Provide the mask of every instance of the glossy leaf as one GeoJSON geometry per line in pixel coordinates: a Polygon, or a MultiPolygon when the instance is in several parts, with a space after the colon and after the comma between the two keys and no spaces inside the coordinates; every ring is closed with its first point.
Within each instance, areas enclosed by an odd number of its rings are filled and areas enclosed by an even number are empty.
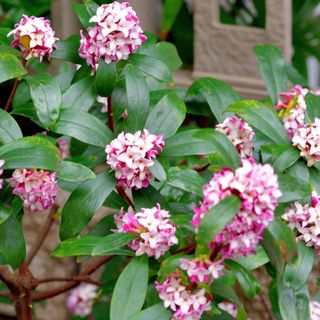
{"type": "Polygon", "coordinates": [[[169,156],[173,157],[175,156],[198,155],[206,155],[218,152],[226,161],[229,166],[234,169],[240,166],[240,158],[235,148],[228,138],[223,134],[212,129],[191,129],[179,133],[167,139],[164,149],[160,156],[169,156]]]}
{"type": "Polygon", "coordinates": [[[77,163],[69,161],[63,161],[61,164],[59,169],[57,173],[57,179],[59,180],[77,182],[95,178],[95,174],[88,168],[87,167],[77,163]]]}
{"type": "Polygon", "coordinates": [[[223,121],[226,115],[223,115],[223,113],[228,106],[237,101],[241,99],[240,95],[236,91],[223,81],[211,78],[200,78],[193,83],[188,90],[187,94],[186,101],[191,104],[196,103],[201,103],[204,101],[208,104],[212,113],[220,124],[223,121]]]}
{"type": "Polygon", "coordinates": [[[143,128],[145,124],[148,115],[149,109],[149,92],[147,84],[144,78],[137,68],[130,64],[127,64],[125,68],[126,93],[128,105],[128,127],[131,132],[135,132],[143,128]]]}
{"type": "Polygon", "coordinates": [[[162,18],[161,27],[161,32],[165,33],[169,32],[172,28],[179,13],[183,3],[183,0],[165,0],[164,3],[162,18]]]}
{"type": "Polygon", "coordinates": [[[167,176],[165,171],[163,167],[160,162],[156,159],[153,159],[154,163],[153,166],[149,167],[150,173],[151,171],[152,176],[159,180],[161,182],[167,180],[167,176]]]}
{"type": "Polygon", "coordinates": [[[283,284],[281,276],[278,280],[277,284],[277,288],[278,302],[280,313],[283,320],[298,320],[296,312],[296,301],[295,294],[293,289],[283,284]]]}
{"type": "Polygon", "coordinates": [[[49,170],[54,172],[57,168],[61,159],[60,153],[56,146],[48,140],[40,137],[27,137],[23,138],[20,138],[0,147],[0,159],[6,160],[3,169],[30,168],[35,168],[49,170]]]}
{"type": "Polygon", "coordinates": [[[108,173],[104,172],[98,174],[95,179],[91,179],[84,182],[76,189],[73,192],[69,198],[62,211],[62,218],[60,232],[60,236],[62,240],[75,236],[86,226],[95,213],[103,204],[106,199],[115,187],[116,183],[113,172],[108,173]]]}
{"type": "Polygon", "coordinates": [[[238,212],[240,208],[240,200],[235,196],[230,196],[219,202],[216,206],[215,206],[209,210],[206,214],[201,220],[198,228],[198,232],[196,236],[197,246],[197,254],[205,254],[209,252],[208,244],[212,241],[215,237],[238,212]]]}
{"type": "Polygon", "coordinates": [[[14,212],[13,208],[5,205],[3,204],[1,204],[0,207],[0,225],[4,223],[14,212]]]}
{"type": "Polygon", "coordinates": [[[103,97],[107,97],[111,95],[114,88],[115,86],[117,73],[116,75],[116,66],[115,62],[113,62],[108,64],[107,65],[103,59],[101,59],[96,74],[96,83],[95,81],[96,90],[97,94],[103,97]]]}
{"type": "Polygon", "coordinates": [[[0,52],[0,83],[1,83],[10,79],[17,78],[18,78],[26,74],[27,72],[22,65],[18,58],[11,54],[6,52],[0,52]]]}
{"type": "Polygon", "coordinates": [[[129,319],[132,320],[169,320],[172,316],[172,312],[165,308],[164,307],[162,302],[161,302],[141,311],[131,318],[129,319]]]}
{"type": "Polygon", "coordinates": [[[147,291],[148,279],[148,259],[144,254],[143,256],[132,259],[122,272],[117,281],[112,296],[110,314],[110,320],[127,320],[129,319],[140,311],[144,303],[147,291]]]}
{"type": "Polygon", "coordinates": [[[280,50],[276,46],[272,45],[256,45],[254,50],[262,77],[263,78],[269,94],[274,104],[278,103],[277,102],[279,92],[287,91],[289,80],[287,75],[286,62],[280,50]]]}
{"type": "Polygon", "coordinates": [[[296,311],[298,320],[302,320],[309,319],[311,310],[310,309],[310,296],[308,290],[308,286],[306,285],[299,290],[300,291],[295,291],[296,307],[296,311]]]}
{"type": "Polygon", "coordinates": [[[242,118],[251,125],[254,129],[258,130],[263,134],[273,141],[278,144],[283,143],[281,144],[291,145],[286,132],[282,124],[274,111],[265,105],[263,103],[251,100],[245,100],[234,103],[225,110],[228,112],[233,112],[242,118]]]}
{"type": "Polygon", "coordinates": [[[245,268],[250,271],[256,269],[261,266],[264,265],[269,262],[269,259],[266,253],[263,248],[259,246],[255,251],[256,251],[256,254],[252,254],[246,257],[243,257],[239,258],[236,260],[235,261],[240,264],[245,268]]]}
{"type": "Polygon", "coordinates": [[[162,209],[170,209],[170,208],[166,200],[160,193],[160,192],[151,186],[147,187],[149,188],[139,190],[135,192],[133,192],[133,197],[136,208],[138,210],[142,208],[151,208],[155,206],[158,202],[160,204],[162,209]]]}
{"type": "Polygon", "coordinates": [[[318,95],[314,95],[310,93],[308,93],[305,98],[305,100],[307,107],[307,111],[306,115],[305,122],[313,123],[315,118],[316,118],[320,119],[320,98],[318,95]]]}
{"type": "Polygon", "coordinates": [[[28,75],[25,79],[28,83],[30,87],[30,92],[37,116],[42,125],[46,128],[52,127],[58,119],[61,106],[61,92],[58,83],[50,75],[46,74],[39,74],[35,75],[28,75]]]}
{"type": "Polygon", "coordinates": [[[178,98],[175,93],[170,93],[162,98],[152,110],[149,114],[146,121],[145,128],[149,130],[152,134],[160,134],[167,138],[175,134],[178,129],[181,125],[185,118],[186,114],[186,107],[183,101],[178,98]]]}
{"type": "Polygon", "coordinates": [[[158,278],[160,282],[162,282],[166,280],[181,264],[180,258],[181,259],[190,259],[194,256],[192,256],[185,254],[177,254],[169,257],[162,262],[158,273],[158,278]]]}
{"type": "Polygon", "coordinates": [[[5,111],[1,109],[0,110],[0,141],[4,144],[8,143],[16,139],[22,138],[22,133],[17,123],[11,115],[5,111]]]}
{"type": "Polygon", "coordinates": [[[67,135],[85,143],[101,147],[105,147],[113,138],[112,133],[103,122],[94,116],[88,113],[81,111],[74,112],[74,109],[62,109],[59,120],[51,130],[55,132],[63,135],[67,135]]]}
{"type": "Polygon", "coordinates": [[[52,51],[51,56],[53,58],[57,59],[71,62],[75,64],[80,64],[84,61],[83,60],[79,55],[78,50],[79,49],[80,37],[79,35],[74,35],[66,39],[61,39],[55,43],[56,47],[56,49],[52,51]]]}

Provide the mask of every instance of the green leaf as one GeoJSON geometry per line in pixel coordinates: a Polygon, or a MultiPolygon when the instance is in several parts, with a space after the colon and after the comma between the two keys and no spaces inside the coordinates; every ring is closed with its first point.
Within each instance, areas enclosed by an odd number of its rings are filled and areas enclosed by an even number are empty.
{"type": "Polygon", "coordinates": [[[20,138],[0,147],[0,159],[6,160],[3,169],[30,168],[35,168],[49,170],[54,172],[57,168],[61,159],[60,153],[57,147],[47,139],[39,137],[27,137],[23,138],[20,138]]]}
{"type": "Polygon", "coordinates": [[[0,204],[0,225],[4,223],[13,213],[14,211],[12,207],[9,207],[3,204],[0,204]]]}
{"type": "Polygon", "coordinates": [[[188,192],[198,195],[201,197],[203,196],[202,188],[206,182],[206,180],[198,174],[195,170],[189,169],[183,169],[176,167],[171,167],[169,170],[168,175],[168,179],[165,183],[171,186],[182,190],[188,192]]]}
{"type": "Polygon", "coordinates": [[[269,94],[272,99],[273,103],[276,104],[278,99],[278,95],[279,93],[287,90],[289,83],[286,66],[286,62],[280,50],[276,46],[272,45],[257,45],[254,49],[255,54],[259,65],[260,72],[265,83],[269,94]]]}
{"type": "Polygon", "coordinates": [[[92,25],[89,21],[92,16],[92,14],[90,13],[85,5],[86,4],[82,4],[74,2],[72,3],[72,7],[74,11],[77,15],[83,27],[87,29],[89,27],[92,25]]]}
{"type": "Polygon", "coordinates": [[[311,167],[307,169],[309,169],[310,177],[310,181],[313,187],[319,195],[320,191],[320,172],[316,169],[312,167],[311,167]]]}
{"type": "Polygon", "coordinates": [[[227,259],[225,263],[235,274],[240,286],[244,292],[246,296],[250,299],[253,299],[255,295],[259,293],[261,289],[260,283],[258,282],[252,274],[241,265],[234,261],[227,259]]]}
{"type": "Polygon", "coordinates": [[[4,223],[0,224],[0,260],[2,260],[4,264],[10,264],[14,269],[18,268],[25,258],[26,253],[25,242],[22,229],[21,222],[18,221],[15,215],[11,215],[4,223]]]}
{"type": "Polygon", "coordinates": [[[306,246],[304,242],[299,242],[298,247],[298,253],[299,255],[297,261],[290,265],[286,265],[285,270],[283,276],[283,280],[284,284],[292,288],[296,291],[300,290],[306,283],[312,270],[314,259],[314,249],[306,246]]]}
{"type": "Polygon", "coordinates": [[[172,312],[167,309],[165,309],[162,302],[161,302],[141,311],[131,318],[129,319],[132,320],[169,320],[172,316],[172,312]]]}
{"type": "Polygon", "coordinates": [[[84,182],[76,189],[73,192],[69,198],[62,211],[62,218],[60,230],[60,236],[62,240],[75,236],[86,226],[94,214],[103,204],[106,199],[115,187],[117,181],[115,180],[113,171],[109,173],[103,172],[98,174],[95,179],[91,179],[84,182]]]}
{"type": "Polygon", "coordinates": [[[39,74],[35,75],[28,75],[25,79],[28,83],[30,87],[30,91],[31,95],[35,108],[37,116],[42,125],[46,128],[53,126],[58,119],[61,106],[61,93],[60,88],[54,78],[47,74],[39,74]]]}
{"type": "Polygon", "coordinates": [[[284,222],[277,218],[273,222],[269,224],[263,234],[263,239],[261,242],[262,246],[266,252],[269,257],[271,263],[280,275],[282,273],[286,262],[290,264],[295,262],[298,256],[297,249],[297,245],[294,233],[284,222]]]}
{"type": "Polygon", "coordinates": [[[86,255],[90,256],[107,255],[127,255],[127,251],[131,256],[131,251],[121,248],[129,242],[135,239],[137,235],[125,233],[113,233],[115,234],[110,234],[104,237],[100,237],[89,235],[68,239],[60,243],[57,248],[53,251],[51,255],[57,257],[61,258],[71,256],[81,256],[86,255]]]}
{"type": "Polygon", "coordinates": [[[278,144],[282,144],[291,145],[283,126],[274,110],[271,109],[265,105],[263,103],[251,100],[244,100],[235,103],[226,109],[227,112],[233,112],[242,118],[247,122],[254,128],[258,130],[263,134],[273,141],[278,144]]]}
{"type": "Polygon", "coordinates": [[[171,256],[163,261],[158,272],[158,280],[161,282],[165,281],[176,269],[180,267],[181,264],[180,259],[190,259],[193,257],[192,256],[185,254],[177,254],[172,256],[171,256]]]}
{"type": "Polygon", "coordinates": [[[145,128],[149,130],[151,133],[158,134],[162,134],[166,138],[174,135],[183,122],[185,118],[186,114],[186,107],[183,101],[179,99],[177,95],[173,93],[170,93],[162,98],[152,110],[149,114],[146,121],[145,128]]]}
{"type": "Polygon", "coordinates": [[[149,187],[145,189],[141,189],[135,192],[133,192],[133,197],[135,205],[137,210],[139,210],[142,208],[151,208],[155,206],[158,202],[160,204],[162,209],[170,209],[170,208],[164,197],[160,194],[160,192],[151,186],[149,186],[149,187]]]}
{"type": "Polygon", "coordinates": [[[308,290],[308,286],[306,285],[299,290],[300,291],[295,291],[296,305],[296,311],[298,320],[301,320],[310,319],[310,296],[308,290]]]}
{"type": "Polygon", "coordinates": [[[228,166],[234,169],[240,166],[240,158],[235,148],[228,138],[222,133],[209,128],[207,129],[193,129],[180,132],[166,140],[166,144],[162,153],[161,156],[171,156],[169,157],[192,155],[205,155],[212,154],[217,152],[225,159],[228,166]]]}
{"type": "Polygon", "coordinates": [[[20,129],[20,128],[15,120],[10,114],[5,111],[1,109],[0,110],[0,141],[4,144],[8,143],[16,139],[22,138],[22,133],[20,129]]]}
{"type": "Polygon", "coordinates": [[[301,200],[309,196],[310,196],[312,190],[311,185],[308,181],[304,180],[301,179],[288,174],[278,174],[278,178],[280,189],[282,193],[282,195],[278,200],[279,203],[284,203],[294,201],[301,200]]]}
{"type": "Polygon", "coordinates": [[[57,173],[57,179],[59,180],[77,182],[84,181],[90,179],[92,179],[96,177],[94,173],[90,169],[83,165],[74,162],[68,161],[63,161],[61,164],[59,169],[57,173]]]}
{"type": "Polygon", "coordinates": [[[81,64],[84,60],[79,56],[78,49],[79,51],[80,37],[79,35],[74,35],[64,40],[63,38],[55,43],[56,47],[56,49],[52,51],[51,56],[53,58],[57,59],[71,62],[75,64],[81,64]]]}
{"type": "Polygon", "coordinates": [[[154,164],[150,167],[149,166],[150,173],[151,171],[152,176],[159,180],[161,182],[167,180],[166,172],[161,164],[157,159],[153,159],[154,164]]]}
{"type": "Polygon", "coordinates": [[[183,3],[183,0],[165,0],[164,2],[163,9],[161,27],[161,33],[165,33],[169,32],[172,28],[179,13],[183,3]]]}
{"type": "Polygon", "coordinates": [[[86,77],[74,83],[65,92],[62,97],[62,108],[73,108],[79,111],[79,110],[84,111],[88,111],[96,100],[96,96],[95,87],[94,77],[86,77]]]}
{"type": "Polygon", "coordinates": [[[123,233],[114,233],[116,234],[111,234],[106,236],[99,241],[94,248],[92,254],[94,256],[110,255],[113,252],[125,245],[129,242],[137,238],[138,236],[137,234],[123,233]]]}
{"type": "Polygon", "coordinates": [[[283,320],[298,320],[296,312],[296,301],[295,294],[293,289],[283,284],[281,276],[278,280],[277,284],[277,288],[278,302],[280,313],[283,320]]]}
{"type": "Polygon", "coordinates": [[[215,299],[219,297],[220,299],[229,301],[233,302],[237,304],[240,304],[240,301],[236,293],[235,292],[229,285],[225,284],[222,277],[216,279],[211,286],[213,295],[214,295],[215,299]]]}
{"type": "Polygon", "coordinates": [[[116,66],[115,62],[112,62],[108,64],[107,65],[103,59],[101,59],[96,74],[96,79],[95,83],[97,94],[103,97],[107,97],[111,95],[115,86],[117,74],[116,71],[116,66]]]}
{"type": "Polygon", "coordinates": [[[117,281],[112,296],[110,314],[110,320],[128,320],[138,312],[140,311],[144,303],[147,291],[148,279],[148,260],[145,255],[131,260],[131,261],[122,272],[117,281]]]}
{"type": "Polygon", "coordinates": [[[76,112],[72,109],[61,109],[60,117],[58,121],[52,129],[52,131],[63,135],[67,135],[89,144],[101,147],[105,147],[113,138],[112,133],[103,122],[94,116],[88,113],[81,111],[80,110],[76,112]]]}
{"type": "Polygon", "coordinates": [[[142,72],[145,74],[150,76],[160,81],[164,82],[168,84],[173,84],[171,71],[167,65],[160,60],[155,57],[150,56],[136,53],[130,57],[129,62],[142,72]]]}
{"type": "Polygon", "coordinates": [[[256,250],[256,254],[252,254],[246,257],[243,257],[239,258],[236,260],[235,261],[240,264],[245,268],[250,271],[254,270],[263,265],[264,265],[269,262],[269,259],[266,253],[263,248],[259,246],[256,250]]]}
{"type": "Polygon", "coordinates": [[[148,115],[149,109],[149,92],[147,84],[144,78],[138,69],[131,64],[127,64],[125,68],[126,93],[128,104],[128,127],[131,132],[135,132],[143,128],[145,124],[148,115]]]}
{"type": "Polygon", "coordinates": [[[190,86],[188,90],[186,99],[187,103],[192,104],[197,104],[205,102],[209,105],[211,111],[219,123],[223,122],[225,117],[223,113],[228,106],[232,104],[241,99],[240,95],[231,87],[223,81],[211,78],[205,77],[207,78],[201,78],[197,80],[190,86]]]}
{"type": "Polygon", "coordinates": [[[196,254],[205,254],[209,252],[208,244],[215,239],[215,237],[238,212],[240,208],[240,201],[237,197],[232,195],[226,198],[220,202],[215,206],[209,210],[199,223],[198,232],[196,236],[197,246],[196,254]]]}
{"type": "Polygon", "coordinates": [[[1,83],[10,79],[17,78],[21,77],[27,73],[27,72],[22,65],[18,58],[11,54],[4,52],[0,52],[0,83],[1,83]]]}
{"type": "Polygon", "coordinates": [[[320,96],[311,94],[312,93],[308,93],[305,98],[305,100],[307,107],[307,111],[306,115],[305,122],[313,123],[315,119],[316,118],[320,119],[320,96]]]}

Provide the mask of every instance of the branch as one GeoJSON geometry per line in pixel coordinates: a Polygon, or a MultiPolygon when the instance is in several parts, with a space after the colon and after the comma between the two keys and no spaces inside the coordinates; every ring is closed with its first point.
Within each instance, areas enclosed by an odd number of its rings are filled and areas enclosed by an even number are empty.
{"type": "Polygon", "coordinates": [[[10,292],[4,291],[0,291],[0,297],[10,297],[10,295],[11,297],[10,292]]]}
{"type": "Polygon", "coordinates": [[[111,96],[109,96],[107,97],[108,111],[108,126],[113,133],[114,131],[114,126],[113,113],[112,104],[112,100],[111,96]]]}
{"type": "Polygon", "coordinates": [[[99,281],[94,280],[87,276],[77,276],[73,277],[68,277],[70,278],[64,277],[50,277],[42,279],[39,280],[39,284],[53,282],[61,282],[76,281],[90,283],[99,286],[103,285],[103,283],[99,281]]]}
{"type": "Polygon", "coordinates": [[[59,207],[59,206],[54,204],[50,210],[50,212],[46,221],[42,228],[42,230],[33,246],[28,254],[26,261],[25,261],[27,265],[30,265],[33,259],[42,245],[49,232],[50,229],[55,219],[55,215],[59,207]]]}
{"type": "MultiPolygon", "coordinates": [[[[78,286],[78,284],[82,281],[76,280],[75,281],[71,281],[59,287],[49,290],[41,292],[33,292],[31,296],[32,301],[39,301],[51,298],[61,294],[65,292],[78,286]]],[[[80,272],[79,276],[87,276],[93,273],[94,272],[103,265],[112,259],[115,256],[104,256],[102,257],[94,260],[81,272],[80,272]]]]}

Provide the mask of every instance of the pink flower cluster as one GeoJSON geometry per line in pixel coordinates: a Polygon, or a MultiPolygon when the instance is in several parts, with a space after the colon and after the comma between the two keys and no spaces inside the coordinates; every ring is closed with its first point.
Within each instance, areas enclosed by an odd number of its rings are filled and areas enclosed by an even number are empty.
{"type": "Polygon", "coordinates": [[[276,110],[281,110],[279,114],[282,118],[283,123],[286,130],[290,139],[292,139],[298,129],[304,126],[304,121],[306,109],[305,97],[310,90],[304,88],[300,85],[296,85],[293,89],[292,87],[289,92],[284,92],[280,93],[280,97],[278,105],[274,106],[276,110]]]}
{"type": "Polygon", "coordinates": [[[238,196],[241,201],[241,206],[240,210],[232,220],[227,225],[213,240],[212,245],[218,246],[221,250],[223,259],[228,258],[235,258],[255,253],[254,249],[258,244],[262,233],[270,221],[273,220],[274,211],[277,206],[277,200],[281,195],[278,185],[277,175],[275,175],[272,166],[268,164],[263,165],[255,163],[252,158],[242,159],[242,166],[234,171],[227,168],[221,170],[213,175],[213,178],[203,187],[204,197],[199,208],[194,207],[194,215],[192,222],[195,228],[198,228],[200,222],[203,217],[209,210],[223,199],[233,194],[238,196]]]}
{"type": "Polygon", "coordinates": [[[320,254],[320,197],[313,191],[312,196],[311,206],[308,204],[302,205],[296,201],[290,208],[288,208],[282,218],[286,221],[288,221],[289,228],[296,229],[299,235],[297,238],[299,240],[303,240],[307,246],[314,246],[316,254],[320,254]]]}
{"type": "Polygon", "coordinates": [[[310,320],[320,320],[320,303],[317,301],[310,301],[310,320]]]}
{"type": "Polygon", "coordinates": [[[84,317],[90,315],[92,311],[93,302],[97,297],[97,286],[90,284],[81,284],[81,285],[72,290],[67,300],[67,306],[70,313],[74,316],[84,317]]]}
{"type": "Polygon", "coordinates": [[[178,240],[175,235],[176,228],[169,220],[170,216],[169,212],[165,210],[162,210],[158,203],[157,206],[149,209],[143,208],[140,210],[142,211],[135,214],[131,209],[126,213],[122,210],[119,215],[114,216],[117,227],[116,232],[135,233],[139,235],[139,237],[128,244],[129,247],[136,251],[137,256],[143,255],[145,253],[149,256],[153,256],[157,259],[170,249],[170,247],[178,243],[178,240]]]}
{"type": "Polygon", "coordinates": [[[224,133],[233,144],[236,148],[242,159],[243,158],[252,157],[254,140],[253,139],[255,134],[252,128],[243,119],[233,116],[225,119],[223,123],[216,126],[216,130],[222,133],[224,133]]]}
{"type": "Polygon", "coordinates": [[[159,154],[158,150],[162,151],[164,145],[164,141],[161,135],[155,135],[151,134],[145,129],[143,135],[140,130],[134,134],[121,132],[110,144],[106,146],[107,162],[114,171],[115,169],[115,177],[119,180],[118,184],[128,188],[132,188],[139,189],[148,187],[150,181],[152,177],[149,167],[154,164],[153,159],[159,154]]]}
{"type": "Polygon", "coordinates": [[[181,269],[186,271],[190,282],[193,283],[205,283],[212,284],[213,280],[219,278],[223,273],[224,265],[223,267],[222,261],[217,261],[213,262],[207,258],[200,258],[198,257],[191,260],[185,259],[180,259],[181,264],[180,267],[181,269]]]}
{"type": "Polygon", "coordinates": [[[105,4],[99,7],[96,12],[96,15],[91,18],[89,22],[95,22],[94,26],[88,28],[88,34],[85,36],[81,30],[81,38],[79,52],[80,57],[86,59],[88,65],[92,67],[95,71],[100,59],[104,59],[105,63],[117,62],[120,60],[127,60],[130,54],[134,53],[142,44],[147,39],[142,30],[139,24],[139,20],[135,12],[129,4],[128,2],[120,3],[116,1],[110,4],[105,4]]]}
{"type": "Polygon", "coordinates": [[[209,297],[207,296],[204,288],[200,289],[193,290],[187,286],[183,285],[180,274],[177,270],[176,272],[170,275],[166,281],[161,284],[156,281],[156,288],[159,294],[160,299],[164,302],[165,309],[169,307],[174,312],[172,320],[199,320],[204,312],[211,310],[211,302],[209,297]]]}
{"type": "Polygon", "coordinates": [[[41,61],[46,54],[50,60],[50,54],[55,48],[54,44],[58,38],[54,37],[55,33],[51,27],[50,21],[42,17],[38,18],[33,16],[29,17],[24,15],[19,24],[15,24],[14,29],[7,35],[9,36],[13,34],[14,38],[11,44],[12,47],[17,46],[21,49],[23,55],[26,60],[30,59],[33,57],[37,58],[41,61]]]}
{"type": "Polygon", "coordinates": [[[293,145],[298,147],[300,151],[300,155],[306,159],[309,167],[313,165],[315,161],[320,161],[320,119],[316,118],[311,125],[307,124],[297,130],[292,140],[293,145]]]}
{"type": "Polygon", "coordinates": [[[24,207],[33,212],[38,211],[42,211],[49,208],[54,204],[57,193],[57,182],[55,178],[57,174],[54,172],[50,173],[47,171],[39,171],[31,169],[30,170],[24,169],[16,169],[13,173],[12,178],[6,180],[13,189],[13,194],[18,195],[23,201],[24,207]]]}
{"type": "MultiPolygon", "coordinates": [[[[0,160],[0,177],[3,173],[3,169],[1,169],[3,166],[5,162],[4,160],[0,160]]],[[[2,189],[3,179],[0,179],[0,189],[2,189]]]]}

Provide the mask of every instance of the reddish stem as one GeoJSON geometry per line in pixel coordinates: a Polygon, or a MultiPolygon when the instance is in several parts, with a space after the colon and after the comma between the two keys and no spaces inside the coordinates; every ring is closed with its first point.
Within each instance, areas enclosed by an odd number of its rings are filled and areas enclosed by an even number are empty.
{"type": "Polygon", "coordinates": [[[130,206],[134,209],[135,212],[136,210],[135,206],[134,204],[127,194],[126,193],[123,187],[119,185],[117,185],[116,188],[119,194],[129,205],[130,206]]]}
{"type": "Polygon", "coordinates": [[[113,133],[114,131],[114,124],[112,102],[112,97],[110,96],[107,97],[108,109],[108,126],[113,133]]]}
{"type": "Polygon", "coordinates": [[[87,276],[81,277],[83,276],[76,276],[74,277],[67,278],[63,277],[50,277],[42,279],[39,280],[39,284],[51,282],[63,282],[74,281],[90,283],[99,286],[103,285],[103,283],[95,280],[94,280],[87,276]]]}

